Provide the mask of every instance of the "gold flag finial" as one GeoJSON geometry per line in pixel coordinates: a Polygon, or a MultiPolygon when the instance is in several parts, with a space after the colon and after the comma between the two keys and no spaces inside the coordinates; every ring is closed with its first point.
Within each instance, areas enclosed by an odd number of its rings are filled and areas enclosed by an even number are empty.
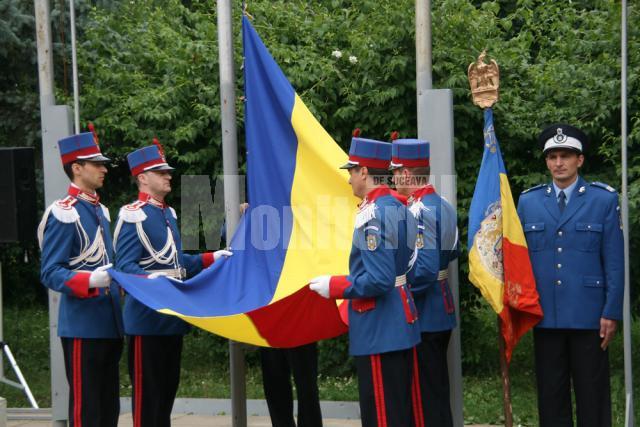
{"type": "Polygon", "coordinates": [[[468,68],[468,77],[472,94],[473,102],[481,108],[490,108],[498,101],[499,95],[499,68],[495,60],[492,59],[488,64],[484,62],[486,55],[486,50],[483,50],[476,61],[470,64],[468,68]]]}

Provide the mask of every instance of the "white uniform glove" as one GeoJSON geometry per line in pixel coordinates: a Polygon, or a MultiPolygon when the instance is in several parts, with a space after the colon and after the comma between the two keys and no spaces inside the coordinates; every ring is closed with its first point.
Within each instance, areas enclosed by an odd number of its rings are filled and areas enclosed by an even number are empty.
{"type": "Polygon", "coordinates": [[[111,262],[109,264],[101,266],[92,271],[89,280],[89,288],[104,288],[109,287],[111,281],[111,277],[106,270],[112,267],[111,262]]]}
{"type": "Polygon", "coordinates": [[[146,277],[149,279],[155,279],[161,277],[165,277],[170,280],[175,282],[182,283],[183,283],[182,280],[173,277],[164,272],[155,272],[150,274],[146,277]]]}
{"type": "Polygon", "coordinates": [[[233,255],[234,254],[230,251],[226,250],[220,250],[213,252],[213,254],[214,262],[219,260],[222,256],[229,257],[233,255]]]}
{"type": "Polygon", "coordinates": [[[316,292],[321,296],[328,299],[330,296],[330,282],[331,276],[327,275],[319,276],[312,278],[309,285],[310,289],[316,292]]]}

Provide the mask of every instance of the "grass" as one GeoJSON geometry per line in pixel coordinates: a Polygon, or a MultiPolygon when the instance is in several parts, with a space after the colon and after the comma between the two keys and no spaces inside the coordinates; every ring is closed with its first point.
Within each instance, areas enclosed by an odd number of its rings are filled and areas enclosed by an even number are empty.
{"type": "MultiPolygon", "coordinates": [[[[50,407],[50,383],[48,313],[45,308],[36,306],[25,308],[4,308],[4,329],[5,337],[40,407],[50,407]]],[[[229,398],[229,381],[227,341],[199,330],[194,330],[185,340],[179,397],[214,398],[229,398]]],[[[499,424],[503,422],[502,396],[501,382],[497,370],[490,369],[486,371],[463,375],[464,412],[465,423],[484,423],[499,424]]],[[[516,350],[511,368],[512,404],[515,423],[528,426],[537,425],[535,382],[530,354],[532,349],[531,334],[527,334],[516,350]]],[[[624,421],[624,402],[625,396],[623,370],[622,335],[618,334],[611,347],[611,378],[614,426],[622,426],[624,421]]],[[[319,375],[320,396],[322,400],[357,400],[357,381],[351,376],[336,377],[319,375]]],[[[247,397],[253,399],[263,398],[262,382],[257,351],[250,349],[246,352],[247,370],[246,381],[247,397]]],[[[22,392],[4,384],[0,384],[0,395],[7,399],[9,407],[28,407],[29,403],[22,392]]],[[[635,417],[640,420],[640,352],[634,352],[635,399],[635,417]]],[[[126,349],[121,361],[121,396],[131,396],[131,387],[127,372],[126,349]]],[[[640,344],[640,322],[636,321],[632,333],[632,341],[636,349],[640,344]]],[[[4,364],[5,375],[9,378],[15,380],[13,372],[5,359],[4,364]]]]}

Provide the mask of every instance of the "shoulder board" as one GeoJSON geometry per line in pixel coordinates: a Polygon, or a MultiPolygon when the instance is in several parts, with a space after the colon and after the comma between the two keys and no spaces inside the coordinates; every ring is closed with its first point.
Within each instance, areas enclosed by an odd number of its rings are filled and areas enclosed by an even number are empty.
{"type": "Polygon", "coordinates": [[[111,222],[110,213],[107,207],[104,205],[100,203],[100,205],[102,210],[103,216],[108,220],[106,221],[111,222]]]}
{"type": "Polygon", "coordinates": [[[147,202],[138,200],[122,207],[119,212],[119,218],[126,222],[131,223],[136,223],[144,221],[147,217],[142,208],[147,202]]]}
{"type": "Polygon", "coordinates": [[[173,209],[175,208],[169,207],[171,213],[173,217],[173,218],[177,220],[177,215],[175,210],[173,209]]]}
{"type": "Polygon", "coordinates": [[[540,184],[533,187],[527,189],[522,192],[521,194],[523,194],[536,190],[540,189],[547,186],[547,184],[540,184]]]}
{"type": "Polygon", "coordinates": [[[72,223],[78,221],[80,217],[74,205],[77,203],[77,199],[71,196],[68,196],[63,199],[57,200],[52,204],[51,208],[51,212],[58,221],[65,223],[72,223]]]}
{"type": "Polygon", "coordinates": [[[364,206],[357,212],[355,222],[355,228],[359,228],[363,226],[368,222],[376,217],[377,207],[375,203],[368,203],[364,206]]]}
{"type": "Polygon", "coordinates": [[[591,182],[590,185],[596,187],[598,187],[613,193],[617,191],[614,188],[607,184],[600,182],[591,182]]]}

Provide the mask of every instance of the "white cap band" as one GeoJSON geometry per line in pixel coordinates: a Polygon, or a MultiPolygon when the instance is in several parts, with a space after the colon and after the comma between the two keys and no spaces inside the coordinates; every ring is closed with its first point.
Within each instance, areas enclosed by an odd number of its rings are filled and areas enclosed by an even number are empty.
{"type": "Polygon", "coordinates": [[[582,143],[577,139],[570,136],[562,135],[561,139],[557,135],[552,138],[548,139],[545,143],[543,153],[547,152],[547,151],[552,149],[567,148],[576,150],[582,153],[582,143]]]}

